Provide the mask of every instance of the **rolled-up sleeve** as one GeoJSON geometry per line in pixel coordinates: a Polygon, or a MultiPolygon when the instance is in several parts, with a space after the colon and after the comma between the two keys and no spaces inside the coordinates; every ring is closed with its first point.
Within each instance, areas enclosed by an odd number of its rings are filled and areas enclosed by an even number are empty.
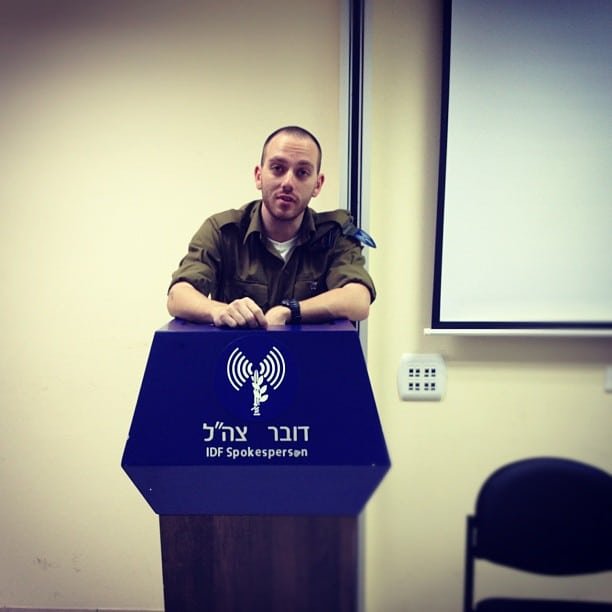
{"type": "Polygon", "coordinates": [[[169,289],[178,282],[187,282],[203,294],[208,296],[215,291],[219,277],[219,268],[221,261],[219,227],[211,219],[207,219],[202,225],[190,241],[187,254],[180,262],[178,269],[173,273],[169,289]]]}
{"type": "Polygon", "coordinates": [[[352,282],[359,283],[367,287],[371,296],[371,303],[376,299],[376,292],[373,280],[365,268],[365,258],[362,252],[362,246],[353,239],[340,235],[335,243],[333,259],[327,275],[326,282],[328,289],[338,288],[352,282]]]}

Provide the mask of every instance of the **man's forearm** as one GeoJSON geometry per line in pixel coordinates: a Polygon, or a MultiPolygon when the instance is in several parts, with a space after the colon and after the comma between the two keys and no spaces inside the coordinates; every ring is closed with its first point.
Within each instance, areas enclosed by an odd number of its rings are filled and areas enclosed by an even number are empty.
{"type": "MultiPolygon", "coordinates": [[[[301,314],[303,323],[313,323],[339,319],[348,319],[354,321],[364,320],[368,316],[371,296],[369,290],[363,285],[359,283],[350,283],[340,288],[332,289],[314,297],[300,301],[301,314]]],[[[190,284],[186,282],[179,282],[172,286],[168,294],[167,307],[170,315],[199,323],[228,324],[234,326],[231,319],[235,319],[236,315],[231,316],[229,320],[219,321],[220,313],[228,310],[228,305],[211,299],[198,291],[190,284]]],[[[241,319],[238,325],[265,326],[264,321],[247,323],[241,319]]]]}
{"type": "Polygon", "coordinates": [[[213,323],[214,315],[215,302],[195,289],[192,285],[186,282],[179,282],[172,286],[168,294],[167,303],[168,312],[173,316],[196,322],[205,323],[213,323]]]}
{"type": "Polygon", "coordinates": [[[306,323],[313,323],[339,319],[348,319],[354,321],[364,320],[368,317],[371,298],[369,290],[363,285],[359,283],[350,283],[340,288],[336,288],[300,302],[302,321],[306,323]]]}

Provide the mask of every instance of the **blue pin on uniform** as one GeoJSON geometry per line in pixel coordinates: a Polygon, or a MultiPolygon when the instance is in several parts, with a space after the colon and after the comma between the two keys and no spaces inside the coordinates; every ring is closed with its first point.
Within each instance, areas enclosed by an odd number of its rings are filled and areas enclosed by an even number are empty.
{"type": "Polygon", "coordinates": [[[352,221],[349,221],[343,226],[342,231],[343,235],[351,237],[358,241],[360,244],[374,248],[376,248],[376,244],[372,237],[366,232],[362,229],[355,226],[352,221]]]}

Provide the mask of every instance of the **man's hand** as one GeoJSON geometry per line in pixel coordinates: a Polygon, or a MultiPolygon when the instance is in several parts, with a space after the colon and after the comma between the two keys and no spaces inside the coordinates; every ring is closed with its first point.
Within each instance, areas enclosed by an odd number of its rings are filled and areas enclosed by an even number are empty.
{"type": "Polygon", "coordinates": [[[273,326],[279,326],[286,325],[291,317],[291,312],[289,308],[281,305],[277,305],[268,310],[265,315],[268,325],[273,326]]]}
{"type": "Polygon", "coordinates": [[[168,311],[172,316],[199,323],[211,323],[216,326],[262,328],[267,328],[268,323],[261,308],[251,299],[247,297],[235,300],[229,304],[213,300],[199,292],[190,284],[186,282],[178,282],[171,287],[168,297],[168,311]]]}
{"type": "Polygon", "coordinates": [[[269,323],[261,308],[250,298],[246,297],[235,300],[228,304],[216,303],[212,314],[213,324],[218,327],[223,326],[232,327],[267,328],[269,323]]]}

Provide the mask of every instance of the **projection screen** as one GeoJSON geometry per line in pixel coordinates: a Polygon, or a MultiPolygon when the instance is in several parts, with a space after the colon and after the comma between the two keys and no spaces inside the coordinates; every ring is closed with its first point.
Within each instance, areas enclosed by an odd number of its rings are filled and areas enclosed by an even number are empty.
{"type": "Polygon", "coordinates": [[[500,329],[612,329],[612,21],[612,0],[453,0],[446,3],[440,167],[432,323],[433,330],[500,329]]]}

